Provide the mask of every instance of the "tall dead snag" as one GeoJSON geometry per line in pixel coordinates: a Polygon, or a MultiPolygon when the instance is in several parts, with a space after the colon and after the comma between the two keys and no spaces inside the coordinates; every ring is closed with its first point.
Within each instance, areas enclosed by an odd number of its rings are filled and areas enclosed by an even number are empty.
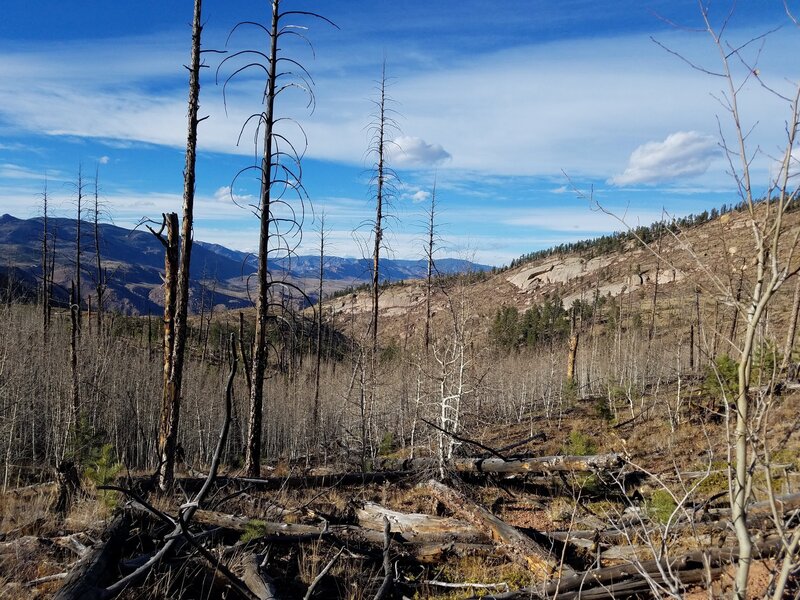
{"type": "Polygon", "coordinates": [[[73,435],[73,444],[76,457],[80,451],[80,397],[79,384],[78,361],[79,321],[80,308],[77,302],[76,290],[74,282],[72,282],[70,293],[70,354],[72,409],[73,435]]]}
{"type": "MultiPolygon", "coordinates": [[[[170,214],[170,224],[175,230],[175,243],[172,270],[174,291],[173,310],[174,321],[173,340],[170,350],[169,361],[164,363],[164,383],[159,440],[159,486],[164,491],[171,486],[174,474],[175,454],[179,422],[183,370],[187,332],[190,265],[192,242],[197,134],[198,123],[204,119],[198,119],[200,83],[202,22],[201,24],[202,0],[195,0],[192,30],[191,57],[189,71],[188,125],[184,173],[184,185],[180,245],[178,250],[177,229],[177,214],[170,214]]],[[[168,255],[172,246],[168,244],[168,255]]]]}
{"type": "Polygon", "coordinates": [[[96,279],[95,284],[97,307],[96,313],[97,327],[98,334],[102,333],[103,310],[104,304],[104,295],[106,286],[105,275],[102,266],[100,246],[99,216],[100,212],[99,193],[99,164],[96,168],[94,183],[94,202],[93,221],[94,231],[96,279]]]}
{"type": "Polygon", "coordinates": [[[81,301],[82,296],[81,279],[82,238],[81,234],[83,193],[83,187],[82,166],[79,165],[77,184],[77,204],[76,223],[75,246],[75,296],[74,303],[77,307],[77,315],[78,335],[80,335],[80,330],[82,322],[81,301]]]}
{"type": "MultiPolygon", "coordinates": [[[[256,121],[256,153],[261,155],[260,163],[243,169],[234,179],[234,185],[241,174],[252,169],[257,170],[259,183],[258,204],[252,206],[258,214],[260,221],[256,284],[256,323],[253,343],[249,411],[249,427],[245,453],[245,471],[250,476],[258,476],[260,472],[264,387],[264,381],[267,365],[267,332],[270,315],[270,294],[273,284],[269,271],[268,254],[280,249],[291,254],[289,236],[299,234],[302,211],[290,206],[285,196],[293,193],[301,205],[308,198],[302,185],[302,171],[300,158],[305,148],[296,148],[286,135],[276,130],[276,124],[290,122],[288,118],[275,118],[275,105],[277,97],[288,90],[299,90],[307,94],[310,107],[315,103],[312,89],[313,81],[307,70],[296,60],[279,55],[279,39],[299,38],[308,42],[301,32],[306,28],[284,24],[287,16],[307,16],[329,21],[315,13],[304,11],[280,11],[281,0],[272,0],[270,22],[268,26],[252,22],[241,22],[234,27],[231,36],[241,27],[250,26],[268,35],[268,52],[250,49],[234,52],[222,61],[220,69],[230,61],[245,61],[226,80],[225,87],[235,75],[254,67],[266,76],[262,110],[249,118],[242,129],[252,121],[256,121]],[[292,214],[289,218],[276,216],[283,207],[292,214]]],[[[236,201],[231,185],[231,198],[236,201]]],[[[293,287],[283,282],[283,287],[293,287]]]]}
{"type": "Polygon", "coordinates": [[[798,319],[800,312],[800,276],[796,281],[789,323],[787,327],[787,334],[783,352],[783,356],[780,368],[781,373],[785,373],[792,361],[792,353],[793,351],[798,319]]]}
{"type": "Polygon", "coordinates": [[[319,401],[322,345],[323,292],[324,276],[325,240],[326,233],[325,228],[325,215],[323,211],[320,218],[319,235],[320,252],[319,259],[320,263],[319,268],[317,308],[316,313],[317,318],[316,329],[315,383],[314,392],[314,399],[312,420],[314,436],[317,435],[319,420],[319,401]]]}
{"type": "Polygon", "coordinates": [[[386,209],[392,187],[392,181],[396,179],[396,174],[387,166],[387,155],[391,142],[388,138],[390,134],[398,129],[395,121],[391,115],[394,111],[386,105],[390,101],[386,93],[387,80],[385,60],[378,86],[378,98],[373,101],[376,111],[373,116],[373,120],[368,129],[371,138],[369,152],[374,158],[371,186],[374,190],[376,205],[375,219],[373,224],[372,289],[372,314],[371,331],[373,351],[377,349],[380,271],[380,253],[383,243],[383,237],[385,230],[386,209]]]}
{"type": "Polygon", "coordinates": [[[426,316],[424,334],[424,343],[425,351],[428,351],[430,343],[430,325],[432,313],[432,288],[434,265],[435,222],[436,204],[436,181],[434,181],[431,197],[431,202],[428,215],[428,235],[426,252],[427,264],[426,289],[426,316]]]}
{"type": "Polygon", "coordinates": [[[43,224],[42,241],[42,256],[41,271],[42,269],[41,298],[42,322],[43,331],[45,335],[49,326],[50,316],[51,294],[52,288],[51,283],[49,261],[48,256],[49,252],[48,223],[48,197],[47,180],[45,177],[44,188],[42,195],[43,224]]]}
{"type": "Polygon", "coordinates": [[[270,218],[273,163],[273,132],[275,120],[274,113],[278,57],[279,13],[280,0],[273,0],[270,33],[270,47],[268,61],[268,77],[264,111],[261,116],[263,129],[263,151],[261,167],[259,251],[258,256],[256,320],[252,358],[252,383],[250,399],[249,428],[245,454],[245,471],[251,477],[260,475],[260,466],[264,380],[267,357],[267,344],[266,339],[269,283],[268,258],[270,235],[270,218]]]}
{"type": "Polygon", "coordinates": [[[576,360],[579,341],[579,330],[577,324],[577,308],[573,305],[571,319],[571,332],[569,340],[569,347],[567,363],[566,376],[568,384],[575,386],[576,381],[575,374],[576,360]]]}
{"type": "MultiPolygon", "coordinates": [[[[178,213],[164,213],[161,229],[157,232],[148,227],[165,248],[164,287],[163,374],[163,388],[159,428],[159,486],[164,485],[165,464],[168,458],[174,461],[174,453],[177,435],[177,409],[171,381],[173,358],[175,343],[175,320],[177,277],[179,252],[178,225],[178,213]],[[166,239],[162,234],[166,228],[166,239]]],[[[170,466],[170,482],[171,484],[173,462],[170,466]]]]}
{"type": "Polygon", "coordinates": [[[375,150],[376,156],[376,213],[374,227],[374,241],[372,279],[372,335],[373,349],[377,349],[379,297],[380,250],[383,237],[383,199],[386,139],[385,141],[385,86],[386,82],[385,73],[385,62],[384,64],[380,85],[378,108],[379,114],[377,126],[376,141],[377,145],[375,150]]]}

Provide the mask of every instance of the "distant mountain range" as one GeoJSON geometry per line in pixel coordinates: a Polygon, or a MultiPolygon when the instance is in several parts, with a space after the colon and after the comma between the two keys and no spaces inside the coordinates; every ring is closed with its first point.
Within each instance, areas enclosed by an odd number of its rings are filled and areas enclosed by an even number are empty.
{"type": "MultiPolygon", "coordinates": [[[[100,251],[103,268],[107,274],[107,307],[131,314],[157,313],[161,310],[164,249],[158,240],[147,230],[131,230],[104,223],[99,225],[100,251]]],[[[199,240],[193,244],[191,267],[191,303],[194,310],[220,305],[230,308],[252,306],[248,294],[248,283],[256,272],[256,256],[199,240]]],[[[3,290],[12,289],[16,295],[34,298],[41,276],[43,218],[19,219],[7,214],[0,217],[0,285],[3,290]]],[[[70,282],[74,277],[76,259],[76,222],[70,219],[52,218],[48,222],[49,232],[55,236],[54,298],[59,302],[67,301],[70,282]]],[[[371,259],[332,257],[324,260],[324,295],[371,281],[371,259]]],[[[271,260],[272,278],[287,280],[301,288],[315,302],[319,269],[319,256],[294,256],[271,260]]],[[[82,245],[81,273],[83,298],[95,295],[96,278],[93,224],[81,222],[82,245]]],[[[423,278],[428,270],[426,260],[401,260],[383,259],[381,263],[381,281],[394,281],[423,278]]],[[[491,269],[491,267],[457,259],[443,258],[436,261],[437,272],[445,274],[491,269]]]]}

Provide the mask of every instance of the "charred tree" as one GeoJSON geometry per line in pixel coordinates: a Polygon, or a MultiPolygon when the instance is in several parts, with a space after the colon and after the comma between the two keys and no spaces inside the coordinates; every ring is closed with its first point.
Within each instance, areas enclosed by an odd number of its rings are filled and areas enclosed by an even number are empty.
{"type": "Polygon", "coordinates": [[[177,436],[177,416],[171,382],[172,366],[175,343],[175,319],[178,261],[179,257],[178,220],[177,213],[164,213],[161,229],[157,232],[150,230],[165,247],[163,341],[163,384],[159,428],[159,485],[162,486],[165,482],[164,478],[166,457],[174,458],[175,447],[177,436]],[[162,235],[166,228],[166,238],[162,235]]]}
{"type": "Polygon", "coordinates": [[[82,221],[83,185],[82,166],[79,165],[77,184],[77,204],[76,223],[75,246],[75,294],[74,303],[77,307],[77,317],[78,335],[80,335],[80,330],[82,322],[81,301],[82,296],[81,277],[81,269],[82,247],[81,227],[82,221]]]}
{"type": "MultiPolygon", "coordinates": [[[[184,185],[180,243],[178,249],[177,230],[177,214],[171,213],[167,252],[172,255],[172,278],[168,285],[173,285],[173,334],[168,363],[164,363],[164,383],[159,440],[160,467],[159,472],[159,486],[164,491],[171,486],[174,474],[175,452],[179,422],[183,371],[187,330],[190,265],[191,260],[195,185],[197,130],[199,122],[204,119],[198,119],[200,84],[202,19],[202,0],[194,0],[189,83],[187,139],[184,172],[184,185]],[[175,237],[174,248],[169,234],[173,228],[175,237]]],[[[165,347],[167,338],[165,328],[165,347]]]]}
{"type": "Polygon", "coordinates": [[[42,272],[41,295],[42,324],[44,333],[46,336],[50,321],[51,309],[52,279],[50,275],[49,250],[49,240],[48,223],[49,215],[47,179],[45,179],[44,188],[42,195],[43,225],[42,238],[42,259],[41,268],[42,272]]]}
{"type": "Polygon", "coordinates": [[[426,254],[427,262],[426,287],[426,316],[424,334],[424,346],[427,353],[430,343],[430,325],[432,313],[432,288],[434,265],[435,224],[436,202],[436,181],[434,180],[428,217],[428,230],[426,254]]]}
{"type": "MultiPolygon", "coordinates": [[[[301,32],[307,28],[286,24],[286,17],[295,16],[318,18],[331,23],[316,13],[299,10],[281,12],[282,0],[272,0],[269,25],[249,21],[237,23],[228,39],[241,28],[251,27],[268,36],[268,50],[245,49],[230,54],[220,64],[220,69],[231,61],[241,63],[225,81],[222,94],[232,78],[254,67],[266,77],[261,111],[250,116],[243,126],[243,130],[251,123],[255,123],[255,141],[258,163],[242,169],[234,178],[231,188],[231,199],[237,203],[233,189],[241,174],[253,170],[258,172],[258,201],[250,206],[260,220],[256,283],[256,314],[250,374],[249,424],[245,453],[245,470],[249,476],[260,474],[265,373],[267,369],[268,338],[267,331],[270,323],[284,307],[271,305],[271,294],[274,284],[269,269],[268,256],[277,251],[290,256],[294,251],[291,238],[300,234],[304,202],[308,198],[302,183],[301,157],[306,148],[296,146],[276,125],[296,122],[289,118],[276,118],[276,100],[280,94],[293,90],[306,94],[311,107],[314,103],[313,81],[307,70],[296,60],[279,54],[279,41],[293,38],[309,42],[301,32]],[[300,211],[286,199],[293,194],[299,203],[300,211]],[[278,216],[282,208],[290,213],[289,217],[278,216]]],[[[286,282],[280,282],[281,288],[294,287],[286,282]]],[[[300,128],[302,141],[306,137],[300,128]]]]}
{"type": "Polygon", "coordinates": [[[95,251],[96,283],[95,287],[97,304],[96,311],[97,328],[98,334],[102,334],[104,299],[104,295],[106,287],[105,273],[102,267],[100,244],[99,215],[100,211],[99,198],[99,166],[97,166],[94,183],[94,211],[93,218],[95,251]]]}
{"type": "Polygon", "coordinates": [[[373,239],[371,285],[372,309],[371,333],[373,352],[377,349],[378,339],[378,327],[380,271],[380,256],[384,236],[388,205],[393,188],[393,183],[397,178],[395,172],[387,165],[387,155],[392,142],[388,137],[398,129],[396,122],[392,116],[394,112],[388,105],[390,101],[387,95],[387,86],[386,65],[384,61],[377,91],[377,99],[373,100],[375,111],[369,130],[371,138],[369,152],[374,158],[371,186],[375,195],[375,216],[372,233],[373,239]]]}

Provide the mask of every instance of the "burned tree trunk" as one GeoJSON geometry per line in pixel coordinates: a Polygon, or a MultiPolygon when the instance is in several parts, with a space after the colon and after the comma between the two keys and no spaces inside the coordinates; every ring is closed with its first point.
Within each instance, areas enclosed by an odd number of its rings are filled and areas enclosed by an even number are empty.
{"type": "Polygon", "coordinates": [[[56,469],[56,479],[58,494],[57,499],[53,507],[53,511],[59,518],[63,518],[80,490],[81,486],[80,477],[76,466],[74,462],[69,460],[65,460],[60,463],[56,469]]]}
{"type": "Polygon", "coordinates": [[[169,466],[169,477],[171,481],[175,447],[177,436],[177,417],[178,403],[171,378],[175,336],[175,311],[179,246],[178,233],[178,217],[176,213],[164,213],[160,232],[153,232],[165,248],[164,303],[163,358],[163,388],[159,427],[159,485],[164,484],[167,464],[169,466]],[[166,239],[161,235],[164,228],[168,231],[166,239]]]}
{"type": "MultiPolygon", "coordinates": [[[[179,422],[183,369],[187,329],[190,264],[192,245],[193,215],[197,135],[199,105],[201,36],[202,28],[201,20],[202,0],[195,0],[193,20],[188,109],[188,127],[184,174],[183,211],[181,229],[179,258],[176,239],[172,276],[175,296],[173,302],[173,338],[169,365],[165,364],[165,373],[159,445],[160,454],[159,485],[163,491],[171,486],[174,474],[175,452],[179,422]]],[[[173,227],[177,237],[177,215],[174,215],[173,227]]]]}
{"type": "Polygon", "coordinates": [[[267,63],[268,77],[264,111],[261,116],[263,129],[263,151],[260,172],[261,181],[259,210],[260,224],[257,280],[256,321],[252,357],[249,427],[245,456],[245,470],[248,476],[255,477],[260,476],[264,383],[267,361],[267,325],[269,305],[269,293],[270,281],[268,267],[268,258],[270,238],[270,223],[272,173],[275,159],[273,155],[274,113],[278,57],[279,13],[279,0],[273,0],[270,33],[270,49],[267,63]]]}
{"type": "Polygon", "coordinates": [[[80,451],[80,398],[78,364],[78,345],[80,321],[80,308],[77,302],[74,281],[71,286],[70,301],[70,359],[72,395],[73,443],[76,457],[80,451]]]}
{"type": "Polygon", "coordinates": [[[571,334],[569,341],[569,350],[568,354],[566,375],[568,383],[575,385],[575,373],[576,361],[579,339],[579,334],[577,330],[571,334]]]}
{"type": "Polygon", "coordinates": [[[103,313],[105,286],[106,285],[104,272],[102,266],[100,247],[99,216],[99,166],[96,168],[94,194],[94,232],[96,271],[96,288],[97,308],[96,312],[97,328],[97,333],[102,335],[103,313]]]}

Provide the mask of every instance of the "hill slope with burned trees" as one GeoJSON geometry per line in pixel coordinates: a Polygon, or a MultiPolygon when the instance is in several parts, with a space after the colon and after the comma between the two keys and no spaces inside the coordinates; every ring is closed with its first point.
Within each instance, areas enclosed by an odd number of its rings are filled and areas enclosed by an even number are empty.
{"type": "MultiPolygon", "coordinates": [[[[725,586],[724,567],[737,550],[725,532],[724,492],[726,488],[728,403],[737,391],[735,349],[744,332],[744,320],[707,283],[726,281],[732,297],[745,295],[754,272],[744,250],[749,230],[747,212],[735,212],[679,232],[665,230],[649,249],[632,241],[610,252],[564,252],[531,260],[495,274],[467,274],[433,280],[430,342],[424,348],[425,281],[391,285],[382,290],[380,353],[367,361],[369,301],[357,292],[322,302],[323,336],[316,336],[316,312],[295,319],[304,326],[273,329],[264,436],[265,466],[262,479],[236,479],[246,437],[247,370],[242,364],[230,380],[227,366],[237,353],[226,341],[241,334],[245,354],[253,331],[233,313],[218,312],[207,325],[191,320],[177,482],[190,494],[200,493],[200,479],[225,419],[225,383],[229,381],[230,424],[213,488],[230,497],[221,503],[203,500],[193,519],[195,535],[210,527],[222,532],[229,565],[249,582],[248,552],[269,544],[274,557],[266,569],[280,595],[298,598],[330,561],[334,564],[318,585],[328,595],[349,581],[368,590],[381,583],[383,517],[389,518],[392,569],[425,569],[446,559],[451,566],[435,580],[400,579],[394,588],[432,597],[454,584],[467,592],[535,586],[561,572],[560,597],[571,597],[572,579],[588,573],[600,588],[640,590],[654,581],[667,585],[703,583],[702,561],[710,556],[713,577],[725,586]],[[418,481],[445,472],[466,482],[500,477],[513,496],[484,487],[477,495],[418,481]],[[704,537],[715,531],[729,555],[704,552],[704,537]],[[375,565],[360,571],[340,548],[363,552],[375,565]],[[620,575],[634,555],[642,566],[642,578],[620,575]],[[658,566],[665,559],[683,561],[665,581],[658,566]],[[437,498],[438,513],[430,514],[429,498],[437,498]],[[315,540],[313,556],[303,540],[315,540]],[[494,542],[507,558],[497,559],[494,542]],[[302,559],[290,562],[296,547],[302,559]]],[[[144,318],[118,317],[102,331],[85,331],[78,340],[77,389],[71,384],[69,314],[57,311],[47,336],[28,334],[41,328],[35,306],[4,306],[4,505],[5,565],[16,565],[19,575],[6,585],[59,573],[68,557],[40,546],[45,539],[86,548],[91,531],[126,503],[126,496],[93,490],[114,482],[122,465],[136,474],[154,470],[160,372],[157,328],[144,318]],[[64,510],[74,524],[65,538],[46,514],[50,491],[47,468],[70,456],[85,470],[80,493],[98,496],[89,515],[85,499],[64,510]],[[77,426],[69,417],[76,389],[82,408],[77,426]],[[33,574],[24,557],[51,565],[33,574]],[[74,435],[81,441],[77,453],[69,447],[74,435]]],[[[751,390],[764,405],[769,459],[774,495],[795,491],[798,439],[791,354],[785,353],[793,306],[792,289],[783,289],[759,333],[751,390]]],[[[154,586],[192,598],[199,586],[216,586],[201,563],[185,562],[158,567],[154,586]],[[177,567],[184,583],[172,583],[177,567]]],[[[124,526],[157,538],[159,525],[139,510],[124,526]]],[[[759,547],[764,556],[781,552],[768,536],[759,547]]],[[[133,560],[145,550],[124,545],[116,549],[133,560]]],[[[765,499],[764,479],[753,490],[755,502],[765,499]]],[[[790,526],[794,495],[782,500],[790,526]]],[[[787,228],[797,229],[798,213],[788,213],[787,228]]],[[[751,521],[772,528],[767,514],[751,521]]]]}
{"type": "MultiPolygon", "coordinates": [[[[386,150],[393,126],[384,64],[369,133],[375,211],[371,289],[348,292],[300,312],[274,274],[274,256],[302,226],[290,203],[307,199],[300,177],[303,148],[291,145],[280,127],[296,122],[275,99],[286,89],[305,95],[313,108],[313,80],[282,41],[327,18],[273,1],[269,21],[234,25],[229,42],[253,42],[239,32],[255,26],[264,46],[229,51],[217,65],[225,86],[252,66],[264,80],[240,140],[255,132],[252,170],[260,191],[251,198],[261,237],[253,273],[253,309],[189,313],[189,299],[208,246],[192,242],[201,58],[202,2],[194,0],[182,213],[169,213],[137,262],[155,275],[163,263],[163,319],[94,311],[97,320],[86,318],[79,242],[68,304],[55,303],[52,228],[42,243],[42,294],[0,305],[0,593],[5,597],[110,598],[471,598],[536,599],[686,597],[780,598],[798,596],[800,560],[800,426],[795,335],[800,307],[800,214],[796,208],[796,135],[800,129],[800,87],[783,95],[767,85],[751,85],[761,74],[747,58],[763,46],[726,41],[728,14],[719,32],[701,11],[719,67],[717,73],[733,128],[720,143],[739,194],[737,209],[529,255],[505,271],[434,277],[433,202],[425,279],[384,287],[379,276],[387,183],[395,182],[386,150]],[[755,156],[736,98],[754,86],[787,109],[782,151],[772,150],[763,197],[754,196],[755,156]]],[[[239,262],[228,254],[218,273],[227,274],[239,262]]],[[[99,260],[97,290],[110,284],[99,260]]],[[[84,185],[78,171],[78,215],[84,185]]]]}

